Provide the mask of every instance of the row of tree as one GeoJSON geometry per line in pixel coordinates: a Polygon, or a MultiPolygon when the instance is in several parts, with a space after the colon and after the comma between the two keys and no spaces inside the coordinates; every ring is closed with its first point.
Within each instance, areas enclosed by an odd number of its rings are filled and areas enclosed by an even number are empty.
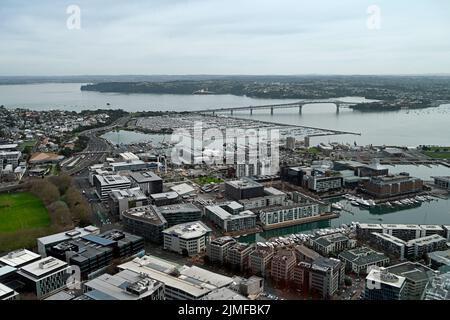
{"type": "Polygon", "coordinates": [[[77,188],[73,185],[71,176],[66,175],[61,175],[57,176],[52,176],[48,178],[30,181],[28,185],[28,190],[42,200],[47,208],[53,224],[61,228],[73,227],[75,225],[85,226],[90,224],[91,210],[90,206],[77,188]]]}

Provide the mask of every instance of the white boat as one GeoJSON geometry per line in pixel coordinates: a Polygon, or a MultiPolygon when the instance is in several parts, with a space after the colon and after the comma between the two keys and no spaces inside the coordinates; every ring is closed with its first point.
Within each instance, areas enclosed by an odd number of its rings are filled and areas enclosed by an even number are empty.
{"type": "Polygon", "coordinates": [[[342,205],[337,203],[334,203],[331,205],[333,209],[335,209],[339,211],[343,209],[343,206],[342,205]]]}
{"type": "Polygon", "coordinates": [[[356,201],[351,201],[351,205],[355,206],[359,206],[360,204],[356,201]]]}

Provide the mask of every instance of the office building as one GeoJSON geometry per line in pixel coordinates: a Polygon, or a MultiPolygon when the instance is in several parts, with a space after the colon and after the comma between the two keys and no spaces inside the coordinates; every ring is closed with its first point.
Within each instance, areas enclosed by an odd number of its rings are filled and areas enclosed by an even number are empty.
{"type": "Polygon", "coordinates": [[[2,164],[2,168],[7,165],[11,165],[13,169],[17,167],[19,164],[22,157],[22,153],[19,151],[0,151],[0,164],[2,164]]]}
{"type": "Polygon", "coordinates": [[[448,250],[430,252],[430,253],[427,254],[429,264],[431,268],[445,272],[450,271],[450,249],[446,249],[448,250]]]}
{"type": "Polygon", "coordinates": [[[421,300],[426,286],[428,283],[437,273],[431,269],[419,263],[408,262],[404,262],[393,266],[387,267],[387,271],[391,273],[405,278],[405,286],[403,294],[403,300],[421,300]]]}
{"type": "Polygon", "coordinates": [[[357,175],[361,177],[369,177],[380,176],[384,176],[388,175],[388,168],[381,165],[379,159],[373,159],[369,165],[364,165],[358,168],[357,171],[357,175]]]}
{"type": "Polygon", "coordinates": [[[261,210],[259,214],[259,218],[262,224],[267,228],[271,228],[284,225],[291,224],[295,224],[296,221],[300,221],[304,219],[304,218],[316,216],[320,214],[320,205],[317,203],[294,203],[289,205],[281,206],[268,207],[261,210]]]}
{"type": "Polygon", "coordinates": [[[156,208],[166,220],[169,227],[185,223],[197,221],[201,220],[202,216],[202,212],[198,207],[193,204],[189,203],[180,203],[182,204],[177,204],[161,206],[156,208]]]}
{"type": "Polygon", "coordinates": [[[110,192],[109,199],[109,206],[112,214],[120,218],[122,212],[131,208],[143,206],[148,205],[148,199],[138,186],[134,188],[122,190],[114,190],[110,192]]]}
{"type": "Polygon", "coordinates": [[[249,256],[249,268],[252,273],[263,276],[266,276],[269,271],[270,271],[272,259],[275,253],[274,249],[270,247],[266,246],[257,246],[254,251],[251,252],[249,256]]]}
{"type": "Polygon", "coordinates": [[[163,231],[164,239],[164,249],[176,252],[188,256],[196,255],[206,250],[206,247],[210,240],[210,234],[213,231],[200,221],[195,221],[176,225],[163,231]]]}
{"type": "Polygon", "coordinates": [[[152,256],[143,256],[118,266],[120,270],[130,270],[140,274],[144,274],[157,281],[165,284],[165,296],[167,300],[199,300],[218,288],[228,287],[233,281],[233,279],[195,266],[179,266],[168,261],[152,256]]]}
{"type": "Polygon", "coordinates": [[[235,200],[237,201],[242,199],[246,199],[260,197],[264,195],[264,186],[259,183],[254,181],[250,179],[240,179],[242,180],[229,181],[225,182],[225,196],[229,199],[235,200]]]}
{"type": "Polygon", "coordinates": [[[130,177],[134,186],[140,187],[143,192],[147,195],[162,193],[163,191],[163,182],[161,178],[152,171],[147,171],[145,172],[134,172],[130,173],[130,177]]]}
{"type": "Polygon", "coordinates": [[[228,249],[233,246],[237,242],[234,238],[227,236],[221,237],[210,241],[210,243],[206,245],[207,251],[207,255],[210,262],[215,263],[224,264],[226,261],[228,253],[228,249]]]}
{"type": "Polygon", "coordinates": [[[366,277],[366,281],[364,291],[364,300],[403,300],[405,292],[406,278],[402,276],[399,276],[389,272],[388,270],[382,267],[372,267],[369,273],[366,277]]]}
{"type": "Polygon", "coordinates": [[[200,299],[203,300],[235,300],[237,301],[248,300],[248,298],[231,289],[227,287],[221,287],[223,288],[219,288],[212,291],[202,298],[200,299]]]}
{"type": "Polygon", "coordinates": [[[245,278],[237,276],[233,276],[233,281],[230,285],[229,288],[234,291],[239,293],[246,297],[252,299],[256,299],[264,290],[264,279],[260,277],[254,276],[249,277],[251,278],[245,278]]]}
{"type": "Polygon", "coordinates": [[[283,192],[275,188],[271,187],[268,187],[263,189],[264,194],[261,196],[244,199],[237,201],[242,205],[244,210],[253,210],[271,206],[279,206],[284,204],[286,200],[286,193],[283,192]]]}
{"type": "Polygon", "coordinates": [[[113,256],[113,249],[111,246],[103,245],[81,238],[75,239],[60,243],[52,247],[48,251],[48,255],[66,262],[71,265],[79,266],[82,279],[86,279],[96,272],[100,272],[112,264],[113,256]]]}
{"type": "Polygon", "coordinates": [[[142,237],[146,240],[156,243],[161,244],[163,243],[163,230],[167,228],[168,225],[166,220],[155,206],[149,205],[148,206],[138,207],[127,210],[122,213],[122,223],[125,230],[131,233],[138,235],[142,237]]]}
{"type": "Polygon", "coordinates": [[[424,300],[434,300],[439,301],[446,300],[450,300],[450,272],[446,272],[435,276],[430,280],[425,289],[423,297],[424,300]]]}
{"type": "Polygon", "coordinates": [[[26,284],[28,290],[36,294],[37,298],[40,299],[50,294],[54,291],[62,287],[66,284],[66,280],[69,275],[68,271],[69,267],[67,263],[53,257],[47,257],[23,266],[18,272],[26,284]]]}
{"type": "Polygon", "coordinates": [[[295,137],[290,136],[286,138],[286,149],[290,150],[294,150],[295,148],[295,137]]]}
{"type": "Polygon", "coordinates": [[[247,243],[236,243],[228,249],[227,258],[227,262],[231,267],[236,268],[242,271],[248,269],[248,265],[249,257],[250,253],[254,250],[253,246],[247,243]]]}
{"type": "Polygon", "coordinates": [[[423,191],[423,180],[416,178],[408,176],[410,175],[401,174],[403,175],[385,176],[373,177],[369,180],[363,183],[363,191],[368,194],[374,197],[379,198],[387,198],[401,196],[415,193],[423,191]]]}
{"type": "Polygon", "coordinates": [[[294,252],[296,256],[296,261],[299,262],[304,262],[311,263],[317,259],[317,258],[321,257],[320,254],[302,244],[303,245],[297,245],[294,252]]]}
{"type": "Polygon", "coordinates": [[[228,205],[222,206],[215,205],[211,206],[205,206],[205,214],[208,220],[209,220],[216,226],[225,232],[233,232],[245,230],[252,229],[256,227],[256,215],[252,211],[248,210],[240,211],[236,214],[231,213],[225,209],[228,205]]]}
{"type": "Polygon", "coordinates": [[[311,237],[310,240],[310,244],[314,251],[315,251],[322,255],[327,256],[325,255],[335,254],[350,248],[354,246],[354,241],[350,240],[348,237],[341,233],[337,232],[338,233],[334,233],[321,236],[311,237]]]}
{"type": "Polygon", "coordinates": [[[155,193],[150,195],[151,204],[153,204],[157,206],[163,206],[175,204],[180,202],[180,199],[179,194],[173,191],[169,191],[171,192],[155,193]]]}
{"type": "Polygon", "coordinates": [[[0,284],[0,301],[11,300],[17,300],[19,299],[19,295],[16,291],[1,283],[0,284]]]}
{"type": "Polygon", "coordinates": [[[377,252],[367,247],[358,247],[358,248],[347,250],[340,253],[338,257],[345,265],[346,271],[358,274],[366,274],[369,268],[373,266],[377,266],[381,267],[387,265],[389,262],[389,258],[385,254],[377,252]]]}
{"type": "Polygon", "coordinates": [[[128,270],[124,270],[114,275],[104,274],[83,284],[84,295],[90,300],[165,300],[165,295],[164,284],[151,278],[145,274],[140,274],[134,271],[128,270]]]}
{"type": "Polygon", "coordinates": [[[434,179],[434,183],[437,187],[450,191],[450,176],[441,176],[439,177],[431,177],[434,179]]]}
{"type": "Polygon", "coordinates": [[[133,160],[129,161],[119,162],[114,162],[110,164],[111,168],[112,168],[113,172],[126,171],[138,171],[145,170],[149,168],[149,163],[147,163],[141,160],[133,160]]]}
{"type": "Polygon", "coordinates": [[[319,257],[312,262],[300,262],[295,266],[293,276],[293,283],[298,287],[306,291],[316,294],[324,299],[329,298],[336,294],[339,288],[344,283],[345,270],[345,266],[339,259],[332,258],[319,257]]]}
{"type": "Polygon", "coordinates": [[[272,279],[276,282],[281,282],[287,284],[293,276],[294,268],[296,264],[296,258],[294,252],[291,250],[281,250],[276,252],[272,258],[271,263],[270,274],[272,279]]]}
{"type": "Polygon", "coordinates": [[[106,175],[102,176],[100,175],[94,175],[93,178],[94,185],[96,194],[101,201],[107,201],[109,197],[110,192],[114,190],[123,190],[130,189],[131,185],[130,181],[127,177],[118,175],[106,175]]]}
{"type": "Polygon", "coordinates": [[[343,185],[343,178],[338,174],[327,176],[329,175],[321,175],[318,174],[314,175],[309,175],[304,178],[307,185],[308,189],[314,192],[320,193],[325,192],[337,190],[341,189],[343,185]]]}
{"type": "Polygon", "coordinates": [[[445,237],[446,233],[445,226],[434,225],[396,224],[373,224],[357,223],[356,228],[357,237],[360,239],[370,239],[372,232],[387,234],[398,238],[402,240],[407,241],[420,238],[427,236],[434,235],[440,235],[445,237]]]}
{"type": "Polygon", "coordinates": [[[78,227],[72,230],[59,233],[43,237],[37,239],[38,253],[43,257],[47,257],[47,251],[53,246],[66,241],[74,239],[80,238],[87,235],[97,235],[100,233],[100,229],[94,226],[86,226],[88,227],[80,228],[78,227]]]}
{"type": "Polygon", "coordinates": [[[21,249],[10,252],[2,257],[0,257],[0,266],[7,266],[18,269],[26,265],[40,260],[41,256],[40,255],[30,251],[26,249],[21,249]]]}

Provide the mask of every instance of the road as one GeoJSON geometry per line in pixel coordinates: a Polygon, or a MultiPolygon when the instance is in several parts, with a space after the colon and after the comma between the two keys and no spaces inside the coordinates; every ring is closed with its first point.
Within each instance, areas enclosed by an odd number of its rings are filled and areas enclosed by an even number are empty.
{"type": "Polygon", "coordinates": [[[66,174],[73,175],[79,173],[88,167],[94,164],[103,162],[108,154],[112,152],[112,147],[107,141],[103,139],[98,136],[101,132],[109,131],[113,129],[118,126],[122,126],[126,124],[130,119],[129,117],[122,117],[115,121],[115,122],[108,126],[83,131],[80,135],[88,137],[89,139],[87,146],[83,151],[84,158],[83,158],[72,168],[65,170],[63,169],[66,174]]]}

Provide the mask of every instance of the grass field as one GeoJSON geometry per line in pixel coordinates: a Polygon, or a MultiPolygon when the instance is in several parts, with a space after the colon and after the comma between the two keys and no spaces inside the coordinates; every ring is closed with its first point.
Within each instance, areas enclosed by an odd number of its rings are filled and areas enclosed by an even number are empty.
{"type": "Polygon", "coordinates": [[[437,159],[450,159],[450,147],[438,147],[432,146],[434,147],[428,147],[427,150],[424,150],[423,153],[430,157],[437,159]]]}
{"type": "Polygon", "coordinates": [[[0,233],[5,232],[13,232],[21,230],[47,227],[50,225],[51,221],[46,208],[40,199],[29,193],[16,193],[12,194],[0,194],[0,233]]]}

